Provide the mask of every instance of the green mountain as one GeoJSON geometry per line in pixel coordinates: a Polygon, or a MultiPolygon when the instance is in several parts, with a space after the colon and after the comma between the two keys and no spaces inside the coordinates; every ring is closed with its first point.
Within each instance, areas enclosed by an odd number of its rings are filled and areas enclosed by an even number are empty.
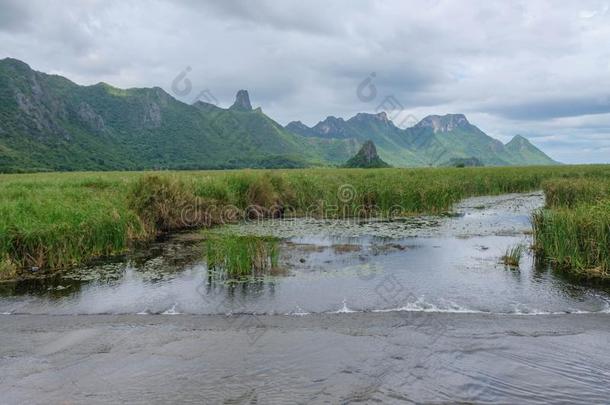
{"type": "Polygon", "coordinates": [[[367,140],[363,145],[356,155],[347,161],[344,167],[349,168],[385,168],[390,166],[379,157],[376,150],[375,144],[371,140],[367,140]]]}
{"type": "Polygon", "coordinates": [[[505,145],[506,150],[511,154],[513,158],[512,163],[519,165],[530,165],[534,164],[539,165],[544,165],[555,164],[557,163],[550,158],[540,150],[530,143],[527,139],[520,135],[515,135],[512,140],[505,145]]]}
{"type": "Polygon", "coordinates": [[[362,143],[372,140],[378,148],[381,158],[395,166],[418,166],[427,165],[427,161],[414,150],[410,148],[409,138],[404,131],[397,127],[388,118],[384,111],[377,114],[359,113],[346,121],[341,118],[329,117],[310,128],[299,122],[292,122],[287,125],[286,129],[296,134],[311,138],[334,139],[355,139],[362,143]]]}
{"type": "Polygon", "coordinates": [[[260,108],[252,110],[246,90],[239,91],[234,105],[227,110],[202,102],[189,105],[176,100],[160,88],[138,88],[123,90],[101,83],[91,86],[80,86],[60,76],[49,75],[31,70],[27,64],[13,59],[0,60],[0,171],[101,170],[131,170],[156,168],[185,169],[257,167],[297,167],[343,163],[358,150],[359,144],[353,140],[306,138],[292,134],[262,112],[260,108]]]}
{"type": "Polygon", "coordinates": [[[555,162],[521,136],[516,144],[514,140],[505,145],[488,135],[472,124],[461,114],[450,114],[443,116],[433,115],[426,117],[411,128],[403,129],[394,126],[385,113],[375,114],[358,114],[346,121],[340,118],[330,117],[310,128],[299,122],[292,122],[285,127],[288,131],[307,137],[316,137],[326,139],[344,139],[353,138],[363,142],[367,139],[372,139],[377,146],[379,156],[393,166],[430,166],[449,165],[457,159],[477,158],[483,165],[512,165],[557,164],[555,162]]]}
{"type": "Polygon", "coordinates": [[[88,86],[80,86],[63,77],[34,71],[26,64],[13,58],[0,59],[0,172],[76,170],[135,170],[159,168],[176,169],[232,168],[253,167],[292,167],[340,165],[354,155],[366,140],[372,140],[377,147],[381,159],[395,166],[440,165],[454,158],[476,157],[486,164],[548,164],[555,163],[521,136],[504,145],[473,126],[461,115],[427,117],[414,127],[403,130],[395,126],[385,113],[373,114],[358,114],[346,121],[340,118],[329,117],[312,128],[296,121],[284,127],[263,113],[260,108],[252,109],[247,90],[240,90],[233,105],[226,109],[200,101],[191,105],[180,102],[158,87],[150,88],[119,89],[104,83],[88,86]]]}

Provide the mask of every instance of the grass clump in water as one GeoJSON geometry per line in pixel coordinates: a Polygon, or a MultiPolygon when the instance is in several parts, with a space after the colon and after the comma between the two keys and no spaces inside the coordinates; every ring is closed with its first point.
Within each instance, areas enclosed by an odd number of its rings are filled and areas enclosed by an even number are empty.
{"type": "Polygon", "coordinates": [[[556,268],[582,278],[593,279],[610,279],[610,201],[605,201],[594,204],[582,204],[572,209],[566,208],[540,210],[533,215],[534,247],[538,254],[549,261],[556,268]]]}
{"type": "Polygon", "coordinates": [[[209,236],[206,242],[206,252],[208,268],[231,279],[242,279],[250,277],[258,277],[267,274],[278,267],[279,247],[279,239],[270,237],[233,235],[218,234],[209,236]]]}
{"type": "Polygon", "coordinates": [[[511,267],[519,267],[520,261],[522,256],[526,249],[523,244],[519,244],[508,248],[505,253],[501,258],[504,265],[511,267]]]}

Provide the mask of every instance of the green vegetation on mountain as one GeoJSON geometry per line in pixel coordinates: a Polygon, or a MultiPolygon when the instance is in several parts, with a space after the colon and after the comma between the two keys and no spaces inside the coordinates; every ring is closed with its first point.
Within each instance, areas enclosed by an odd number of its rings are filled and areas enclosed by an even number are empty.
{"type": "Polygon", "coordinates": [[[557,164],[541,151],[530,143],[527,139],[520,135],[515,135],[512,140],[505,145],[505,149],[509,152],[512,157],[511,162],[517,165],[538,165],[557,164]]]}
{"type": "Polygon", "coordinates": [[[433,115],[426,117],[413,127],[402,129],[395,126],[383,111],[378,114],[359,114],[346,121],[340,118],[330,117],[310,128],[300,122],[292,122],[286,126],[286,129],[300,135],[312,138],[337,139],[353,138],[363,142],[369,139],[375,143],[380,157],[389,164],[396,166],[441,166],[454,159],[466,159],[475,158],[485,165],[543,165],[556,163],[521,136],[517,136],[506,145],[487,135],[477,127],[469,123],[463,114],[450,114],[443,116],[433,115]]]}
{"type": "Polygon", "coordinates": [[[394,125],[385,112],[376,114],[360,113],[346,121],[341,118],[330,117],[310,128],[299,122],[292,122],[287,125],[286,129],[300,135],[313,139],[319,138],[326,139],[354,139],[361,143],[370,140],[374,142],[382,159],[394,166],[428,166],[426,159],[417,152],[409,147],[409,137],[407,133],[394,125]]]}
{"type": "Polygon", "coordinates": [[[0,60],[0,171],[133,170],[158,168],[177,169],[260,167],[300,167],[344,162],[357,150],[358,144],[349,140],[307,139],[290,133],[258,109],[251,109],[247,91],[238,92],[239,105],[224,109],[201,102],[190,105],[180,102],[159,88],[121,90],[102,83],[91,86],[79,86],[64,78],[33,71],[25,63],[12,59],[0,60]]]}
{"type": "Polygon", "coordinates": [[[227,109],[199,101],[189,105],[175,99],[160,88],[118,89],[104,83],[88,86],[80,86],[63,77],[37,72],[21,61],[7,58],[0,61],[0,172],[97,170],[202,169],[295,167],[340,165],[354,155],[366,140],[373,140],[382,160],[395,166],[418,166],[441,165],[453,158],[477,158],[486,165],[522,165],[555,163],[523,138],[518,136],[506,145],[488,136],[471,124],[462,115],[428,116],[412,128],[402,129],[395,126],[385,113],[373,114],[360,113],[346,121],[340,118],[329,117],[312,128],[296,121],[284,127],[265,115],[260,108],[252,109],[247,91],[240,90],[233,105],[227,109]]]}

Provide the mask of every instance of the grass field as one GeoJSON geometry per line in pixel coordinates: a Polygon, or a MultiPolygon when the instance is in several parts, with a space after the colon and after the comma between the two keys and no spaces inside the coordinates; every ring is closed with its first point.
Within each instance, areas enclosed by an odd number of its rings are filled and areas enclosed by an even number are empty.
{"type": "Polygon", "coordinates": [[[571,166],[471,168],[375,169],[367,170],[353,169],[243,170],[238,171],[61,173],[0,175],[0,277],[13,278],[24,268],[57,269],[81,263],[94,257],[121,253],[138,241],[150,240],[160,233],[190,227],[205,227],[247,216],[303,214],[339,216],[432,213],[447,211],[458,201],[468,196],[521,192],[544,188],[549,200],[549,208],[535,215],[536,249],[559,267],[589,274],[592,268],[601,275],[608,272],[609,192],[610,166],[591,166],[571,166]]]}

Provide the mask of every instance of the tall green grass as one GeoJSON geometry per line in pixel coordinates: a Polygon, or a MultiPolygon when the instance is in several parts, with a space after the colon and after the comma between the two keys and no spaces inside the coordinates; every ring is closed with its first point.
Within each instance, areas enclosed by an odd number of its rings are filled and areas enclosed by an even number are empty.
{"type": "Polygon", "coordinates": [[[557,179],[551,179],[543,182],[542,186],[545,193],[547,207],[553,208],[562,207],[572,208],[584,203],[590,204],[607,199],[610,195],[610,178],[574,178],[570,179],[562,178],[557,179]]]}
{"type": "Polygon", "coordinates": [[[11,277],[9,269],[35,267],[55,269],[76,265],[96,256],[116,254],[129,248],[132,241],[152,239],[159,233],[190,227],[208,226],[240,218],[239,216],[228,218],[225,211],[228,205],[239,211],[251,206],[264,215],[273,215],[274,209],[293,215],[368,215],[387,212],[407,214],[444,212],[465,197],[480,195],[530,191],[541,187],[543,183],[556,179],[596,181],[610,177],[610,166],[563,166],[541,167],[378,169],[323,169],[169,172],[61,173],[0,175],[0,277],[11,277]]]}
{"type": "Polygon", "coordinates": [[[597,202],[599,203],[587,204],[583,203],[572,208],[561,208],[542,210],[534,214],[533,221],[535,248],[539,254],[548,259],[557,268],[568,272],[576,276],[587,278],[604,279],[610,278],[610,201],[597,202]]]}
{"type": "Polygon", "coordinates": [[[278,244],[278,239],[270,237],[248,236],[217,234],[219,235],[209,235],[206,241],[206,252],[208,268],[222,277],[232,280],[238,280],[250,277],[259,277],[265,275],[278,266],[278,259],[279,255],[278,244]]]}
{"type": "Polygon", "coordinates": [[[546,198],[546,208],[535,213],[533,217],[534,246],[539,258],[547,259],[554,267],[577,277],[591,279],[610,279],[610,178],[604,170],[587,177],[557,178],[544,181],[542,185],[546,198]]]}

